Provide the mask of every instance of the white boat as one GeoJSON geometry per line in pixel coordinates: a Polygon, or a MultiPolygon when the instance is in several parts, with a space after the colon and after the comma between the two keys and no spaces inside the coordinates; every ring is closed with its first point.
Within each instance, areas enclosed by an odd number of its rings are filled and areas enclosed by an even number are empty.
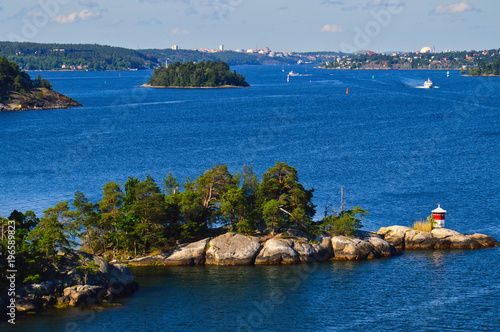
{"type": "Polygon", "coordinates": [[[430,79],[429,77],[428,79],[424,84],[424,88],[431,88],[433,87],[433,83],[430,79]]]}
{"type": "Polygon", "coordinates": [[[288,75],[291,76],[300,76],[300,74],[299,73],[295,73],[292,69],[292,71],[290,71],[288,75]]]}

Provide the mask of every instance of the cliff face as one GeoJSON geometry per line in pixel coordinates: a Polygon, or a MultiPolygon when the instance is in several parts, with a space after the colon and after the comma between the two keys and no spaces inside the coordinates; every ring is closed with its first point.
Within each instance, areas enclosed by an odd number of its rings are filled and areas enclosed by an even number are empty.
{"type": "Polygon", "coordinates": [[[11,91],[7,96],[3,98],[3,103],[0,103],[0,111],[19,111],[39,109],[62,109],[82,106],[80,103],[70,98],[55,91],[44,88],[37,88],[23,94],[11,91]]]}

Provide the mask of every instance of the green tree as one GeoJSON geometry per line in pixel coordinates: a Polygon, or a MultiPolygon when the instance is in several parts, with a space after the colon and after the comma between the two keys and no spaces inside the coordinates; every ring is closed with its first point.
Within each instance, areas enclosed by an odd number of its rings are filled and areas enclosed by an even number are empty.
{"type": "Polygon", "coordinates": [[[78,191],[74,194],[74,199],[72,204],[76,211],[72,212],[73,222],[73,228],[80,238],[83,238],[87,248],[91,250],[92,254],[95,254],[95,250],[93,244],[93,239],[95,236],[96,230],[98,227],[99,214],[98,213],[98,205],[90,202],[88,200],[82,192],[78,191]]]}
{"type": "Polygon", "coordinates": [[[132,202],[128,201],[126,207],[128,216],[133,223],[134,233],[142,243],[143,254],[152,246],[156,246],[163,243],[165,239],[164,224],[166,212],[165,209],[165,200],[164,196],[152,177],[148,174],[145,180],[137,183],[133,187],[133,193],[126,192],[126,199],[131,196],[132,202]]]}
{"type": "Polygon", "coordinates": [[[232,231],[238,230],[240,232],[244,232],[248,226],[248,222],[245,218],[246,212],[245,198],[242,188],[231,188],[223,194],[220,208],[223,220],[223,222],[228,229],[232,231]],[[241,229],[237,229],[238,224],[241,229]]]}
{"type": "Polygon", "coordinates": [[[363,227],[362,222],[361,222],[368,213],[368,212],[356,206],[352,209],[343,211],[339,213],[335,213],[331,215],[327,215],[321,222],[321,230],[326,232],[331,235],[335,235],[354,236],[357,231],[363,227]]]}
{"type": "Polygon", "coordinates": [[[69,248],[70,244],[69,235],[69,225],[71,218],[71,214],[69,211],[69,206],[67,201],[58,203],[55,207],[46,210],[38,225],[34,229],[29,232],[28,239],[31,243],[33,249],[43,252],[51,259],[55,258],[57,251],[65,248],[69,248]]]}
{"type": "Polygon", "coordinates": [[[105,250],[110,242],[113,244],[113,257],[116,258],[117,251],[120,247],[120,240],[123,230],[120,228],[121,222],[124,218],[124,213],[121,208],[122,207],[125,196],[122,191],[119,184],[115,182],[107,182],[103,188],[103,199],[99,202],[100,220],[100,227],[104,235],[103,251],[105,250]]]}
{"type": "Polygon", "coordinates": [[[313,193],[314,189],[306,190],[298,181],[298,177],[296,169],[282,162],[278,162],[274,167],[269,169],[263,176],[263,180],[259,199],[263,210],[263,216],[267,226],[274,231],[282,227],[291,227],[306,230],[311,226],[312,218],[315,213],[315,207],[312,201],[313,193]]]}

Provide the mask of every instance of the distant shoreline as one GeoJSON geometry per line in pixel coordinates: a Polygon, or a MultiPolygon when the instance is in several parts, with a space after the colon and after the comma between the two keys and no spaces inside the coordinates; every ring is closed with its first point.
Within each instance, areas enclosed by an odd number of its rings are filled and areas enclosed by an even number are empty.
{"type": "MultiPolygon", "coordinates": [[[[313,68],[315,68],[315,69],[336,70],[388,70],[403,71],[424,70],[430,70],[449,71],[453,71],[451,70],[458,71],[462,69],[455,69],[435,68],[430,69],[426,68],[417,68],[413,69],[409,68],[327,68],[318,66],[313,68]]],[[[464,75],[462,76],[466,76],[468,75],[464,75]]]]}
{"type": "Polygon", "coordinates": [[[201,86],[200,87],[192,86],[153,86],[149,84],[145,84],[138,86],[141,87],[151,88],[166,89],[229,89],[246,88],[242,86],[227,85],[211,87],[207,87],[201,86]]]}
{"type": "Polygon", "coordinates": [[[469,75],[465,74],[460,76],[467,77],[500,77],[500,75],[488,74],[490,75],[469,75]]]}

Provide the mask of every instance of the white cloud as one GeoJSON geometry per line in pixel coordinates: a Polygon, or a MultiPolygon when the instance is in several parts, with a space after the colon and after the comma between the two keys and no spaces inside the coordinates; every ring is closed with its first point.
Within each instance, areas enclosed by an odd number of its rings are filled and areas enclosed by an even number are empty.
{"type": "Polygon", "coordinates": [[[74,12],[67,15],[58,15],[51,19],[51,22],[62,24],[68,24],[73,23],[84,20],[87,20],[95,18],[99,18],[102,14],[99,12],[92,12],[86,9],[79,12],[74,12]]]}
{"type": "Polygon", "coordinates": [[[471,5],[469,4],[467,0],[462,1],[464,2],[447,5],[443,5],[439,6],[434,11],[438,14],[450,14],[461,13],[467,11],[469,11],[473,9],[471,5]]]}
{"type": "Polygon", "coordinates": [[[171,35],[182,36],[188,35],[189,33],[189,31],[185,29],[182,29],[176,28],[171,30],[171,35]]]}
{"type": "Polygon", "coordinates": [[[343,29],[341,26],[335,25],[334,25],[327,24],[322,27],[321,32],[326,33],[335,33],[343,31],[343,29]]]}

